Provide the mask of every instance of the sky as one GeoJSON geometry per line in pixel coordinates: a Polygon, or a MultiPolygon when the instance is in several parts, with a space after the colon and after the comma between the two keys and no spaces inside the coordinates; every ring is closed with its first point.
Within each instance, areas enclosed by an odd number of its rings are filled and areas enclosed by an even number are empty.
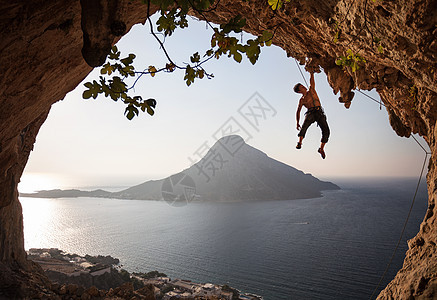
{"type": "MultiPolygon", "coordinates": [[[[287,58],[285,51],[275,46],[263,47],[258,61],[254,66],[246,59],[238,63],[227,57],[209,61],[205,67],[207,71],[214,74],[214,78],[197,80],[188,88],[185,83],[183,70],[172,73],[159,73],[154,77],[144,75],[134,88],[135,95],[158,100],[154,116],[143,114],[130,121],[124,116],[125,105],[100,96],[96,99],[82,100],[83,82],[63,99],[54,104],[47,120],[41,128],[19,187],[22,192],[56,188],[87,187],[131,186],[153,179],[160,179],[183,170],[199,159],[198,153],[207,146],[211,147],[225,128],[241,135],[248,144],[264,152],[271,157],[324,180],[358,177],[418,177],[425,154],[412,138],[399,138],[390,127],[386,109],[357,92],[349,110],[338,102],[338,95],[334,95],[323,72],[315,75],[316,89],[326,114],[331,131],[330,139],[325,148],[327,158],[323,161],[317,151],[320,143],[321,131],[315,124],[309,128],[301,150],[296,150],[297,135],[295,115],[300,95],[293,92],[293,85],[304,81],[293,58],[287,58]],[[250,109],[259,116],[255,118],[249,113],[250,109]]],[[[151,65],[164,66],[166,62],[164,54],[146,26],[140,24],[133,27],[130,32],[116,44],[124,57],[133,52],[138,56],[134,62],[138,71],[151,65]]],[[[189,62],[189,57],[195,52],[204,53],[210,44],[211,31],[206,28],[205,23],[191,20],[187,29],[177,31],[165,41],[166,48],[176,62],[189,62]]],[[[98,67],[84,81],[92,81],[100,76],[98,67]]],[[[378,93],[368,90],[367,94],[379,100],[378,93]]],[[[308,83],[310,75],[302,69],[308,83]]],[[[243,33],[243,39],[251,38],[249,34],[243,33]]],[[[304,118],[304,108],[301,115],[301,125],[304,118]]],[[[422,144],[426,144],[422,138],[417,137],[422,144]]]]}

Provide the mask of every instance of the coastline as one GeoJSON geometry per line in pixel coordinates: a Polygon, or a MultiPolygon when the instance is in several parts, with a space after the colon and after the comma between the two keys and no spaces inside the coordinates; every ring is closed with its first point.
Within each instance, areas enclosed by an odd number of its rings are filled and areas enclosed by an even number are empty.
{"type": "Polygon", "coordinates": [[[222,285],[210,283],[199,283],[183,279],[172,279],[165,274],[155,270],[147,273],[137,272],[131,273],[123,269],[119,259],[109,256],[98,256],[71,254],[55,248],[32,248],[27,251],[28,259],[41,266],[45,274],[52,282],[51,291],[62,298],[69,298],[73,295],[81,299],[101,299],[111,297],[118,297],[124,299],[155,299],[168,300],[177,298],[186,299],[255,300],[263,300],[262,296],[249,293],[245,293],[233,288],[226,284],[222,285]]]}

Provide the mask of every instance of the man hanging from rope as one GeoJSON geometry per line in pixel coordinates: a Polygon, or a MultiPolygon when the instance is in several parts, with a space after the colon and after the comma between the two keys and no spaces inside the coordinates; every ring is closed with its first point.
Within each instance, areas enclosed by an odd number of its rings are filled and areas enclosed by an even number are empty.
{"type": "Polygon", "coordinates": [[[318,96],[316,92],[315,87],[314,73],[310,71],[310,85],[309,90],[301,84],[297,83],[294,87],[294,91],[297,93],[301,93],[302,97],[300,98],[296,114],[297,130],[300,130],[299,135],[298,133],[299,139],[296,148],[301,150],[302,144],[302,140],[304,139],[306,132],[308,128],[312,123],[316,122],[321,129],[322,133],[321,144],[318,152],[324,160],[326,156],[324,149],[325,145],[328,141],[330,133],[329,127],[318,96]],[[305,119],[301,127],[299,122],[300,120],[300,113],[303,105],[307,108],[307,112],[305,114],[305,119]]]}

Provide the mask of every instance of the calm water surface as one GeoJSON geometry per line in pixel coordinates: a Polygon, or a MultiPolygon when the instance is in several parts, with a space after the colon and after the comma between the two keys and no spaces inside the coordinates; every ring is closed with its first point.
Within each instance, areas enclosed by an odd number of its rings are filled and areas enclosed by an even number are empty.
{"type": "MultiPolygon", "coordinates": [[[[41,199],[21,198],[24,216],[25,248],[56,247],[65,251],[79,254],[110,255],[118,258],[128,271],[143,271],[160,270],[171,277],[221,284],[227,283],[236,288],[261,295],[267,300],[288,299],[369,299],[387,264],[401,232],[414,192],[417,179],[411,180],[388,180],[336,182],[343,190],[325,192],[322,198],[302,200],[223,204],[217,203],[192,203],[184,207],[173,207],[164,202],[88,198],[66,199],[41,199]]],[[[422,184],[404,239],[383,285],[390,281],[401,266],[407,246],[406,241],[415,235],[424,216],[427,205],[426,186],[422,184]]]]}

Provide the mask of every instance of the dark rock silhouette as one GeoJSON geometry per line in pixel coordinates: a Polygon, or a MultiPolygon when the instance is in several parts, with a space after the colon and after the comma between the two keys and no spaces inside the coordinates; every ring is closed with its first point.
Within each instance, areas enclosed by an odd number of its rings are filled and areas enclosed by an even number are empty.
{"type": "Polygon", "coordinates": [[[103,197],[103,198],[111,196],[111,192],[108,192],[100,189],[92,191],[83,191],[76,189],[63,190],[59,189],[52,190],[42,190],[35,193],[20,193],[20,196],[28,197],[51,198],[61,198],[92,197],[103,197]]]}
{"type": "MultiPolygon", "coordinates": [[[[418,133],[425,138],[434,159],[437,152],[436,124],[437,116],[437,96],[435,64],[437,54],[435,1],[291,1],[275,13],[273,18],[267,1],[237,1],[221,0],[214,9],[202,12],[212,23],[223,24],[228,22],[230,17],[239,14],[247,20],[244,30],[256,36],[261,35],[266,28],[278,28],[272,43],[285,50],[288,56],[295,58],[309,69],[323,69],[334,92],[340,94],[339,101],[349,108],[356,88],[363,90],[376,89],[390,117],[390,124],[398,135],[403,136],[418,133]],[[350,49],[359,49],[359,53],[368,62],[355,73],[334,63],[350,49]],[[376,48],[375,38],[381,39],[382,53],[376,48]],[[338,40],[332,37],[341,32],[338,40]]],[[[1,6],[3,14],[0,23],[2,56],[0,66],[1,75],[0,96],[0,267],[1,271],[0,291],[7,289],[8,298],[23,298],[20,293],[33,287],[36,292],[40,287],[23,274],[38,277],[33,264],[27,260],[24,245],[22,212],[18,197],[17,186],[34,144],[36,136],[52,105],[77,86],[92,69],[86,61],[93,65],[98,63],[108,44],[108,37],[113,45],[126,26],[126,32],[136,23],[145,23],[147,6],[141,1],[115,1],[117,5],[103,1],[91,1],[95,4],[101,5],[102,9],[94,10],[87,1],[3,1],[1,6]]],[[[428,171],[429,206],[418,234],[410,241],[403,268],[378,298],[383,299],[431,298],[437,288],[436,272],[437,266],[435,241],[437,236],[436,225],[437,212],[436,199],[437,170],[435,160],[431,158],[428,171]]],[[[152,4],[150,14],[158,9],[152,4]]],[[[373,116],[367,115],[370,122],[373,116]]]]}

